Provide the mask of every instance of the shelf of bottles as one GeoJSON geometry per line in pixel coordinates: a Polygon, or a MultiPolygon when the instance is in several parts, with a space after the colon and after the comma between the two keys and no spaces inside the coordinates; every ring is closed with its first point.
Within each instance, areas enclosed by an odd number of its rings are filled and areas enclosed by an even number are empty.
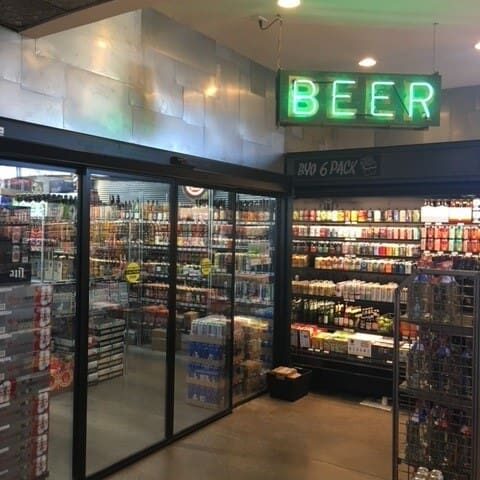
{"type": "MultiPolygon", "coordinates": [[[[477,368],[474,364],[476,339],[474,337],[478,320],[478,300],[475,296],[480,284],[480,274],[473,272],[442,269],[420,269],[408,279],[409,299],[406,315],[399,312],[396,320],[400,329],[400,323],[405,320],[416,326],[416,335],[408,339],[406,379],[395,378],[395,415],[398,433],[395,443],[394,479],[414,480],[418,468],[440,471],[444,480],[471,480],[478,467],[474,463],[476,456],[472,448],[476,444],[474,424],[475,413],[478,408],[478,394],[474,380],[478,374],[477,368]]],[[[401,348],[399,339],[396,348],[401,348]]]]}
{"type": "Polygon", "coordinates": [[[230,294],[232,269],[233,229],[233,213],[230,196],[225,192],[206,190],[200,198],[191,199],[184,195],[180,199],[178,211],[177,240],[177,324],[182,325],[185,332],[189,332],[192,321],[209,313],[219,314],[229,316],[231,312],[230,294]]]}
{"type": "Polygon", "coordinates": [[[170,234],[168,192],[168,186],[166,191],[150,193],[150,198],[132,198],[131,192],[114,195],[102,193],[102,200],[96,189],[92,191],[91,211],[90,278],[92,286],[90,294],[91,313],[90,318],[90,340],[89,379],[91,383],[123,374],[123,353],[126,342],[143,347],[152,347],[152,330],[166,329],[168,314],[167,303],[168,297],[169,249],[170,234]],[[138,276],[129,281],[129,270],[138,271],[138,276]],[[111,339],[104,345],[104,338],[111,339]]]}
{"type": "Polygon", "coordinates": [[[266,371],[272,367],[272,351],[275,273],[275,241],[276,199],[267,197],[239,194],[237,198],[236,227],[235,282],[234,365],[233,390],[234,403],[264,390],[266,386],[266,371]]]}
{"type": "MultiPolygon", "coordinates": [[[[294,208],[292,230],[292,266],[293,270],[291,320],[292,327],[291,344],[293,357],[308,354],[324,358],[342,359],[368,365],[387,365],[391,368],[393,356],[393,320],[395,292],[401,282],[414,271],[421,254],[421,238],[422,232],[421,209],[410,206],[403,208],[366,208],[352,209],[336,207],[331,203],[312,208],[305,208],[306,203],[299,201],[294,208]]],[[[402,290],[402,306],[407,302],[407,292],[402,290]]]]}

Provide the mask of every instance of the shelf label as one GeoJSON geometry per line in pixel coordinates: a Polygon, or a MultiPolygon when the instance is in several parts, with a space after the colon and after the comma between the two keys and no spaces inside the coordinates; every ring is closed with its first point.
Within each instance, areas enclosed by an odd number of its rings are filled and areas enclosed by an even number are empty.
{"type": "Polygon", "coordinates": [[[139,283],[140,279],[140,266],[137,262],[133,262],[128,264],[125,273],[125,277],[127,282],[132,284],[139,283]]]}
{"type": "Polygon", "coordinates": [[[212,268],[212,264],[209,258],[202,258],[200,262],[200,266],[201,274],[206,277],[210,275],[212,268]]]}
{"type": "MultiPolygon", "coordinates": [[[[298,178],[329,178],[362,177],[378,177],[380,174],[380,163],[378,158],[373,155],[365,155],[355,159],[320,160],[316,159],[308,160],[301,160],[297,159],[295,162],[295,171],[294,175],[298,178]]],[[[356,225],[358,223],[350,222],[348,224],[356,225]]]]}

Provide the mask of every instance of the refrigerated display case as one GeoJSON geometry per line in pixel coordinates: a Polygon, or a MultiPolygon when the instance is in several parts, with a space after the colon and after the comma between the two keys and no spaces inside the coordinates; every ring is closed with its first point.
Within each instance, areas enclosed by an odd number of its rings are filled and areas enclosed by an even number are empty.
{"type": "Polygon", "coordinates": [[[234,254],[234,208],[231,192],[182,186],[178,192],[177,245],[176,323],[175,368],[175,384],[176,388],[174,430],[180,431],[229,407],[230,403],[231,379],[230,367],[232,328],[232,261],[234,254]]]}
{"type": "Polygon", "coordinates": [[[235,283],[234,318],[233,401],[237,403],[265,390],[266,386],[266,374],[273,364],[273,340],[275,293],[275,282],[276,262],[275,251],[277,204],[276,199],[269,197],[238,194],[237,201],[235,239],[235,283]]]}
{"type": "Polygon", "coordinates": [[[68,475],[70,464],[68,448],[72,448],[72,423],[73,411],[72,396],[74,371],[76,296],[77,193],[76,176],[71,173],[4,164],[0,166],[0,408],[0,462],[2,466],[2,478],[24,480],[68,475]],[[57,434],[59,429],[63,430],[62,447],[57,434]]]}
{"type": "MultiPolygon", "coordinates": [[[[256,361],[255,370],[261,377],[272,359],[272,331],[280,305],[276,287],[281,286],[278,242],[283,218],[275,217],[287,190],[282,176],[205,159],[186,157],[180,165],[172,153],[2,119],[0,178],[1,235],[0,264],[0,382],[0,455],[8,461],[8,478],[101,478],[232,411],[234,317],[251,342],[242,351],[242,361],[256,361]],[[7,424],[16,431],[6,434],[7,424]]],[[[251,381],[250,391],[242,387],[242,394],[260,390],[251,381]]]]}

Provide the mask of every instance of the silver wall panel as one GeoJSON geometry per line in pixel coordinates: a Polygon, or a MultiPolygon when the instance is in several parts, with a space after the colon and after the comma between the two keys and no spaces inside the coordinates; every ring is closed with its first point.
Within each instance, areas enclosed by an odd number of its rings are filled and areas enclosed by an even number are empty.
{"type": "Polygon", "coordinates": [[[200,70],[182,62],[176,62],[175,68],[176,82],[183,87],[203,92],[210,86],[216,83],[216,73],[208,73],[202,70],[200,70]]]}
{"type": "Polygon", "coordinates": [[[274,154],[267,146],[258,144],[244,140],[242,153],[243,155],[243,163],[244,165],[256,168],[267,168],[270,170],[280,172],[283,170],[283,160],[282,155],[274,154]]]}
{"type": "Polygon", "coordinates": [[[378,129],[375,133],[375,140],[373,146],[380,146],[401,145],[408,144],[423,143],[424,131],[395,130],[385,129],[378,129]]]}
{"type": "Polygon", "coordinates": [[[271,71],[264,67],[256,63],[252,62],[251,67],[251,92],[257,95],[265,97],[266,95],[267,82],[271,81],[271,71]]]}
{"type": "Polygon", "coordinates": [[[42,56],[53,58],[78,68],[109,77],[129,84],[138,85],[142,79],[142,52],[140,46],[140,31],[141,25],[139,13],[135,12],[124,15],[120,15],[107,20],[72,29],[67,31],[41,38],[37,40],[37,53],[42,56]]]}
{"type": "Polygon", "coordinates": [[[153,10],[149,9],[142,12],[142,26],[143,42],[145,46],[150,46],[167,55],[181,62],[186,63],[212,74],[215,72],[216,66],[215,56],[216,50],[215,41],[203,35],[177,23],[173,20],[153,10]]]}
{"type": "Polygon", "coordinates": [[[182,153],[186,153],[194,155],[202,155],[204,148],[204,132],[203,128],[187,124],[181,119],[144,109],[133,107],[133,142],[141,144],[182,153]]]}
{"type": "Polygon", "coordinates": [[[265,98],[249,92],[242,91],[240,97],[240,135],[246,140],[260,144],[265,145],[271,144],[271,140],[270,135],[272,131],[267,128],[266,109],[266,102],[265,98]]]}
{"type": "Polygon", "coordinates": [[[375,134],[374,130],[370,129],[354,128],[341,128],[339,129],[335,129],[335,141],[339,148],[348,148],[349,145],[356,144],[359,148],[366,147],[373,147],[375,144],[375,134]]]}
{"type": "Polygon", "coordinates": [[[65,64],[59,61],[45,57],[38,56],[35,52],[35,40],[24,38],[22,44],[22,62],[21,83],[23,88],[54,97],[62,98],[65,96],[66,86],[65,72],[66,68],[65,64]]]}
{"type": "Polygon", "coordinates": [[[184,106],[183,119],[187,124],[194,125],[202,127],[205,125],[205,103],[204,94],[192,89],[184,89],[184,106]]]}
{"type": "Polygon", "coordinates": [[[224,97],[205,97],[205,151],[207,156],[217,159],[236,163],[238,161],[242,159],[242,141],[239,131],[239,120],[238,113],[233,117],[225,103],[224,97]]]}
{"type": "Polygon", "coordinates": [[[71,67],[67,67],[67,96],[64,107],[64,125],[67,129],[130,142],[132,138],[132,114],[129,102],[129,87],[119,82],[88,72],[71,67]]]}
{"type": "Polygon", "coordinates": [[[21,37],[17,34],[2,27],[0,27],[0,78],[14,82],[19,82],[21,75],[21,37]]]}
{"type": "Polygon", "coordinates": [[[231,49],[227,47],[216,44],[216,54],[218,59],[225,60],[229,62],[234,63],[238,68],[240,72],[248,77],[250,76],[252,62],[247,58],[237,53],[231,49]]]}
{"type": "Polygon", "coordinates": [[[61,99],[51,97],[33,92],[22,88],[20,84],[11,82],[4,80],[0,80],[0,116],[21,120],[37,124],[61,128],[63,127],[63,104],[61,99]]]}
{"type": "Polygon", "coordinates": [[[144,54],[144,74],[143,87],[134,90],[135,94],[132,99],[133,105],[144,108],[164,114],[181,118],[183,115],[183,88],[176,83],[176,68],[175,61],[150,47],[145,47],[144,54]]]}

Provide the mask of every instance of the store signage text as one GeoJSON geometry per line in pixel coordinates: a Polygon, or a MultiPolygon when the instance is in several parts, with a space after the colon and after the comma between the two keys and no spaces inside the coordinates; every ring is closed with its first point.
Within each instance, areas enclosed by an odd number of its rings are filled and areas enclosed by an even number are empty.
{"type": "Polygon", "coordinates": [[[380,175],[380,167],[378,159],[369,155],[356,159],[319,160],[297,160],[295,164],[295,176],[298,178],[321,178],[344,177],[375,177],[380,175]]]}
{"type": "Polygon", "coordinates": [[[414,128],[424,128],[440,125],[441,78],[438,74],[430,75],[416,75],[316,72],[280,71],[278,79],[277,104],[278,121],[282,125],[324,125],[414,128]]]}

